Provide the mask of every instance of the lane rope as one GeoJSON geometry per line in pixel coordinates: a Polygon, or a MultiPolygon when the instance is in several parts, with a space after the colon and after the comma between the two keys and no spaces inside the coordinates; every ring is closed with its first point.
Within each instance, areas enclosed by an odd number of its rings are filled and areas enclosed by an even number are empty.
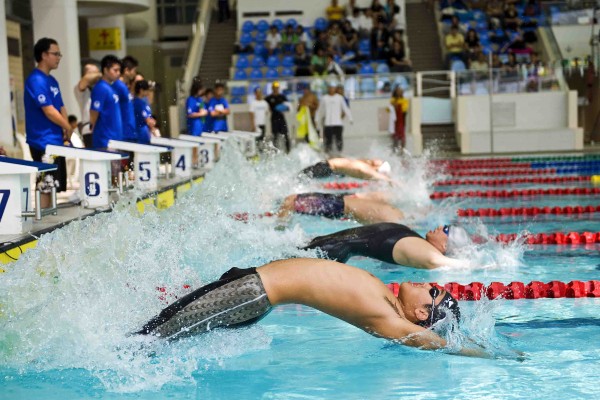
{"type": "Polygon", "coordinates": [[[547,214],[552,214],[559,215],[564,214],[569,215],[574,214],[593,213],[600,212],[600,205],[596,206],[582,206],[568,206],[562,207],[558,206],[534,207],[509,207],[497,209],[488,208],[472,209],[461,209],[457,210],[457,215],[460,217],[494,217],[517,216],[531,216],[547,214]]]}
{"type": "Polygon", "coordinates": [[[595,195],[600,194],[600,188],[551,188],[549,189],[533,189],[511,190],[466,191],[458,192],[435,192],[430,195],[430,199],[443,199],[453,197],[476,197],[499,198],[513,197],[532,196],[563,196],[567,195],[574,196],[578,196],[595,195]]]}

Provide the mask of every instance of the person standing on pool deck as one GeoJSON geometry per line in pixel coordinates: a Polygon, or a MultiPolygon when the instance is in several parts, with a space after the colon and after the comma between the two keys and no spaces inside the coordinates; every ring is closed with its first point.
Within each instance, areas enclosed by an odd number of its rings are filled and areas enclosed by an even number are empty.
{"type": "Polygon", "coordinates": [[[227,101],[224,97],[224,84],[219,82],[215,85],[214,92],[214,96],[208,104],[208,110],[212,118],[212,128],[215,133],[228,131],[227,117],[230,113],[229,105],[227,101]]]}
{"type": "Polygon", "coordinates": [[[330,153],[332,149],[334,138],[336,142],[336,148],[339,153],[343,150],[343,118],[347,117],[352,124],[353,122],[352,114],[343,96],[337,93],[337,82],[330,82],[328,86],[328,93],[322,97],[317,112],[317,125],[323,126],[323,135],[325,144],[324,149],[326,153],[330,153]]]}
{"type": "MultiPolygon", "coordinates": [[[[446,317],[449,311],[457,321],[461,318],[458,302],[446,291],[425,283],[405,283],[388,286],[367,271],[333,261],[301,258],[271,262],[258,268],[239,269],[234,267],[222,275],[220,279],[196,290],[163,309],[161,313],[145,324],[138,334],[152,335],[170,340],[198,334],[222,327],[235,328],[255,323],[267,315],[274,306],[285,304],[302,304],[316,309],[347,322],[374,336],[397,341],[402,344],[429,350],[441,349],[447,346],[447,341],[427,328],[446,317]]],[[[480,348],[462,348],[456,353],[468,356],[489,356],[480,348]]]]}
{"type": "Polygon", "coordinates": [[[91,96],[90,123],[92,129],[93,141],[93,147],[97,149],[107,148],[109,140],[121,140],[123,131],[122,125],[121,112],[119,106],[119,96],[113,89],[112,84],[119,79],[121,68],[121,62],[115,55],[107,55],[101,61],[101,71],[103,75],[101,80],[94,86],[91,96]]]}
{"type": "Polygon", "coordinates": [[[389,263],[424,269],[432,269],[444,266],[464,266],[469,262],[448,257],[445,255],[448,251],[465,246],[471,242],[466,231],[462,227],[448,225],[439,227],[428,232],[424,238],[405,225],[394,223],[377,223],[371,225],[348,229],[331,234],[314,238],[304,249],[320,249],[326,257],[341,262],[345,262],[353,256],[365,256],[389,263]]]}
{"type": "Polygon", "coordinates": [[[134,96],[130,90],[129,86],[137,74],[138,61],[134,58],[130,56],[127,56],[121,60],[121,71],[120,78],[115,80],[112,84],[112,89],[119,97],[119,106],[122,124],[122,140],[132,142],[137,142],[135,118],[133,103],[134,96]]]}
{"type": "Polygon", "coordinates": [[[201,136],[204,129],[205,118],[208,114],[207,106],[204,101],[203,95],[205,91],[200,79],[197,77],[193,79],[190,91],[190,95],[186,101],[187,131],[189,135],[196,136],[201,136]]]}
{"type": "Polygon", "coordinates": [[[288,112],[291,108],[290,104],[286,96],[280,92],[280,83],[276,81],[272,83],[272,93],[268,95],[265,99],[269,105],[270,108],[272,139],[276,145],[279,136],[283,136],[285,141],[286,151],[288,154],[291,150],[291,146],[285,112],[288,112]]]}

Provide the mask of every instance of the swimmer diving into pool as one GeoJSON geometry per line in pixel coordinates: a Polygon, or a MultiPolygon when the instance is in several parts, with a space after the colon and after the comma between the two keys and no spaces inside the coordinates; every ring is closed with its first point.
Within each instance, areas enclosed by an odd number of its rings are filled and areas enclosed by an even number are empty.
{"type": "MultiPolygon", "coordinates": [[[[274,306],[285,304],[302,304],[316,309],[345,321],[375,336],[397,341],[402,344],[423,349],[441,349],[447,346],[447,341],[427,328],[445,317],[448,310],[457,320],[461,317],[458,302],[447,292],[425,283],[402,283],[391,289],[367,271],[329,260],[298,258],[272,262],[258,268],[241,269],[233,268],[222,275],[220,279],[194,291],[164,309],[137,333],[157,336],[170,340],[206,332],[219,327],[241,327],[258,321],[267,315],[274,306]]],[[[481,348],[464,348],[457,353],[469,356],[487,356],[481,348]]]]}
{"type": "Polygon", "coordinates": [[[460,227],[447,225],[438,227],[428,232],[424,238],[420,235],[405,225],[394,223],[377,223],[370,225],[344,230],[328,235],[316,237],[302,249],[320,249],[326,257],[341,262],[345,262],[353,256],[365,256],[389,263],[424,269],[432,269],[444,266],[465,266],[467,261],[447,257],[446,252],[469,244],[470,240],[465,230],[460,227]]]}
{"type": "Polygon", "coordinates": [[[368,180],[374,180],[391,181],[390,177],[386,174],[390,172],[390,167],[389,163],[378,159],[361,159],[339,158],[331,158],[306,168],[300,172],[300,176],[305,176],[311,178],[321,178],[330,177],[336,174],[343,175],[368,180]]]}
{"type": "Polygon", "coordinates": [[[285,198],[278,212],[278,218],[286,218],[292,213],[296,213],[321,216],[333,219],[345,217],[356,219],[359,223],[368,224],[383,222],[398,222],[404,218],[404,213],[400,210],[388,203],[385,199],[385,195],[379,192],[348,194],[337,194],[312,192],[292,195],[285,198]]]}

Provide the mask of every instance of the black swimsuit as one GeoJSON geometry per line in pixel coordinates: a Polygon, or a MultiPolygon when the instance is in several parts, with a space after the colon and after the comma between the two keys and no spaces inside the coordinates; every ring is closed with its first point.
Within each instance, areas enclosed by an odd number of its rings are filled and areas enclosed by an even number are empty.
{"type": "Polygon", "coordinates": [[[390,263],[395,263],[393,256],[393,247],[400,240],[406,237],[417,237],[423,239],[420,235],[405,225],[393,223],[379,223],[345,230],[328,235],[316,237],[306,246],[302,249],[314,249],[318,248],[322,250],[328,258],[343,262],[347,261],[351,257],[357,255],[369,257],[390,263]]]}

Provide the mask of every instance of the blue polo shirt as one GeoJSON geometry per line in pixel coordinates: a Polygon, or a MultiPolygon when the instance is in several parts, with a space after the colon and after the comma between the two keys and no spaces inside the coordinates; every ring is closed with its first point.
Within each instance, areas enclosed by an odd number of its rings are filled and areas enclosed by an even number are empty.
{"type": "Polygon", "coordinates": [[[33,148],[39,151],[45,151],[46,145],[50,144],[57,145],[63,145],[63,128],[49,120],[43,112],[42,107],[52,106],[59,111],[64,105],[58,83],[54,77],[48,75],[36,68],[28,77],[25,83],[24,94],[25,117],[26,127],[26,142],[33,148]]]}
{"type": "MultiPolygon", "coordinates": [[[[213,124],[211,129],[215,132],[228,131],[227,120],[227,116],[223,116],[219,117],[212,117],[213,124]]],[[[224,98],[219,98],[213,97],[209,104],[208,111],[211,112],[215,110],[218,106],[222,106],[225,109],[229,109],[228,101],[224,98]]]]}
{"type": "Polygon", "coordinates": [[[119,96],[119,104],[123,129],[123,134],[122,139],[129,141],[137,141],[133,102],[134,97],[130,92],[126,84],[119,79],[112,84],[113,91],[119,96]]]}
{"type": "Polygon", "coordinates": [[[122,125],[121,114],[119,106],[119,97],[108,82],[102,79],[94,86],[91,95],[91,110],[97,111],[99,115],[93,130],[93,148],[107,148],[109,140],[122,140],[122,134],[123,130],[122,125]]]}
{"type": "Polygon", "coordinates": [[[146,100],[141,98],[136,97],[133,101],[133,105],[135,120],[135,127],[137,142],[141,144],[150,144],[150,131],[148,126],[145,120],[153,114],[150,107],[146,100]]]}
{"type": "Polygon", "coordinates": [[[204,128],[205,122],[206,117],[194,118],[189,117],[190,114],[199,112],[202,109],[207,108],[201,96],[193,97],[195,96],[189,96],[186,102],[186,115],[188,115],[187,122],[187,126],[188,134],[195,136],[201,136],[204,128]]]}

